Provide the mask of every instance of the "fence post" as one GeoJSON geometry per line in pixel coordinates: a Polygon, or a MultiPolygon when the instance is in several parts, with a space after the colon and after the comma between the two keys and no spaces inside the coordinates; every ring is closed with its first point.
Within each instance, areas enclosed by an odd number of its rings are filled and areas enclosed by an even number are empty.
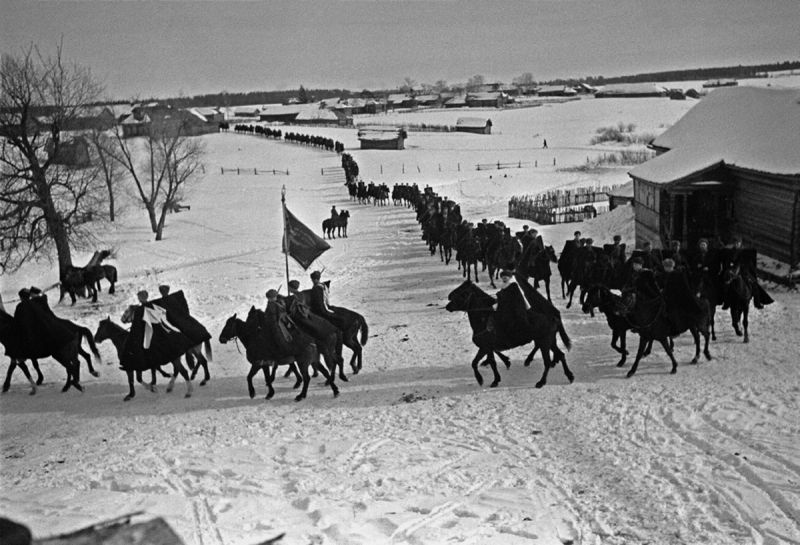
{"type": "Polygon", "coordinates": [[[500,168],[500,163],[498,160],[497,165],[497,169],[500,170],[501,166],[500,168]]]}
{"type": "Polygon", "coordinates": [[[324,168],[321,168],[321,175],[324,175],[324,168]]]}
{"type": "Polygon", "coordinates": [[[402,172],[404,175],[405,171],[405,167],[403,162],[402,167],[402,172]]]}
{"type": "Polygon", "coordinates": [[[221,174],[224,174],[224,168],[222,167],[220,167],[221,171],[221,174]]]}
{"type": "Polygon", "coordinates": [[[553,162],[553,166],[556,166],[556,159],[554,156],[553,162]]]}
{"type": "Polygon", "coordinates": [[[257,169],[258,168],[254,168],[254,175],[257,175],[258,174],[257,169]]]}
{"type": "Polygon", "coordinates": [[[419,165],[417,165],[417,166],[418,173],[422,173],[421,172],[419,165]]]}
{"type": "Polygon", "coordinates": [[[457,163],[458,171],[459,173],[460,171],[460,163],[461,162],[457,163]]]}
{"type": "Polygon", "coordinates": [[[439,162],[438,167],[439,172],[441,172],[441,165],[439,162]]]}
{"type": "Polygon", "coordinates": [[[241,174],[240,173],[240,170],[238,166],[237,168],[237,175],[241,174]]]}
{"type": "Polygon", "coordinates": [[[538,167],[538,160],[535,160],[535,167],[538,167]]]}
{"type": "Polygon", "coordinates": [[[519,161],[518,169],[519,168],[521,168],[521,161],[519,161]]]}

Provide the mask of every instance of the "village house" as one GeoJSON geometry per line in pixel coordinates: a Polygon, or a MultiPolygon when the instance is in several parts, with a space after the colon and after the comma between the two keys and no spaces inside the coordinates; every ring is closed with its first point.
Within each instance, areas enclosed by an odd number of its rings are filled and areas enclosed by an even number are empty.
{"type": "Polygon", "coordinates": [[[361,145],[361,149],[385,149],[400,150],[404,149],[404,141],[407,136],[405,129],[398,127],[376,126],[366,126],[358,130],[358,138],[361,145]]]}
{"type": "Polygon", "coordinates": [[[651,83],[627,83],[623,84],[613,84],[607,85],[595,92],[594,96],[597,98],[634,98],[657,97],[665,97],[667,93],[666,89],[651,83]]]}
{"type": "Polygon", "coordinates": [[[800,90],[726,86],[715,90],[697,104],[680,120],[651,143],[658,156],[632,169],[629,173],[634,182],[635,228],[637,246],[649,240],[654,246],[663,246],[670,240],[679,240],[687,247],[693,247],[701,237],[726,242],[733,236],[741,236],[746,244],[755,248],[758,252],[789,264],[796,264],[800,258],[800,90]]]}

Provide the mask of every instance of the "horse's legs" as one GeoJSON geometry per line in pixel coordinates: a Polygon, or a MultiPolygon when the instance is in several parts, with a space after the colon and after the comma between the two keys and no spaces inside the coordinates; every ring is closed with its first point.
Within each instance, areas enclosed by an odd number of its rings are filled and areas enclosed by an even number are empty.
{"type": "Polygon", "coordinates": [[[644,354],[646,345],[652,343],[652,339],[645,339],[645,337],[640,334],[639,337],[639,343],[634,363],[629,371],[626,376],[628,378],[632,377],[635,373],[638,367],[638,365],[644,354]]]}
{"type": "MultiPolygon", "coordinates": [[[[617,367],[621,367],[625,365],[628,353],[629,353],[626,347],[626,341],[627,331],[624,329],[613,332],[616,334],[619,341],[619,352],[621,355],[621,360],[617,363],[617,367]]],[[[613,340],[612,343],[613,346],[613,340]]]]}
{"type": "Polygon", "coordinates": [[[742,320],[744,332],[744,340],[743,338],[744,343],[749,343],[748,321],[749,309],[749,305],[750,301],[748,300],[745,304],[742,315],[742,320]]]}
{"type": "MultiPolygon", "coordinates": [[[[303,384],[301,392],[295,397],[295,401],[300,401],[306,398],[306,397],[310,382],[309,369],[311,362],[313,358],[305,358],[301,357],[301,361],[297,361],[296,364],[300,369],[300,373],[302,377],[303,384]]],[[[310,349],[306,349],[307,352],[310,349]]]]}
{"type": "Polygon", "coordinates": [[[483,385],[483,379],[478,369],[478,365],[481,359],[486,353],[486,352],[483,348],[479,348],[477,353],[471,364],[473,369],[476,380],[479,385],[483,385]]]}
{"type": "Polygon", "coordinates": [[[268,400],[273,397],[275,392],[273,387],[273,383],[275,379],[276,372],[278,365],[277,360],[272,360],[272,367],[271,371],[265,373],[266,384],[268,391],[265,399],[268,400]]]}
{"type": "Polygon", "coordinates": [[[658,339],[664,348],[672,363],[672,367],[670,373],[675,375],[677,372],[677,362],[674,357],[673,350],[671,344],[667,338],[658,339]]]}
{"type": "Polygon", "coordinates": [[[92,376],[97,377],[100,375],[94,368],[92,364],[91,356],[79,346],[78,351],[79,355],[85,359],[89,371],[92,376]]]}
{"type": "Polygon", "coordinates": [[[551,298],[550,287],[550,278],[548,277],[544,280],[547,298],[549,302],[552,302],[551,298]]]}
{"type": "Polygon", "coordinates": [[[255,396],[255,390],[252,379],[258,372],[262,367],[257,364],[251,364],[251,367],[246,377],[248,389],[249,396],[252,400],[255,396]]]}
{"type": "Polygon", "coordinates": [[[134,373],[131,369],[126,369],[127,379],[128,377],[129,392],[127,396],[125,396],[124,401],[129,401],[135,397],[134,382],[134,373]]]}
{"type": "Polygon", "coordinates": [[[174,373],[171,382],[174,382],[175,377],[178,373],[183,377],[186,382],[187,386],[187,390],[184,397],[187,398],[191,397],[193,390],[193,386],[188,371],[186,370],[181,362],[181,358],[179,357],[172,361],[173,365],[174,373]]]}
{"type": "Polygon", "coordinates": [[[574,382],[574,376],[567,364],[566,357],[565,353],[560,350],[554,343],[553,351],[554,355],[553,360],[555,364],[559,360],[561,361],[563,370],[565,375],[571,384],[574,382]]]}
{"type": "Polygon", "coordinates": [[[694,340],[695,345],[695,349],[696,349],[694,358],[689,362],[692,364],[697,364],[699,359],[701,349],[700,346],[700,333],[696,327],[691,327],[690,332],[694,340]]]}
{"type": "Polygon", "coordinates": [[[114,294],[115,292],[115,281],[110,279],[109,278],[110,286],[108,292],[110,294],[114,294]]]}
{"type": "MultiPolygon", "coordinates": [[[[29,395],[35,395],[37,390],[36,385],[28,369],[23,360],[19,360],[18,365],[28,380],[31,386],[31,390],[29,395]]],[[[8,389],[4,386],[4,392],[8,389]]]]}
{"type": "Polygon", "coordinates": [[[490,385],[491,389],[497,387],[501,381],[501,378],[499,374],[496,361],[494,355],[494,351],[490,350],[487,354],[487,359],[492,370],[493,376],[493,381],[490,385]]]}
{"type": "Polygon", "coordinates": [[[730,312],[732,324],[737,336],[742,336],[743,334],[741,330],[739,325],[740,317],[740,311],[736,310],[735,304],[730,306],[730,312]]]}
{"type": "Polygon", "coordinates": [[[527,367],[531,364],[534,357],[536,353],[539,349],[540,348],[538,344],[534,340],[534,347],[524,361],[524,366],[527,367]]]}
{"type": "Polygon", "coordinates": [[[717,340],[715,330],[715,321],[716,307],[713,303],[709,302],[709,318],[710,326],[711,340],[715,341],[717,340]]]}
{"type": "Polygon", "coordinates": [[[507,369],[509,369],[511,365],[511,363],[510,358],[498,351],[495,351],[495,353],[501,360],[505,365],[507,369]]]}
{"type": "Polygon", "coordinates": [[[31,362],[33,367],[37,374],[36,386],[37,385],[41,385],[43,382],[43,375],[39,366],[38,361],[37,359],[32,359],[31,362]]]}
{"type": "Polygon", "coordinates": [[[10,361],[5,380],[2,387],[2,391],[3,393],[7,392],[10,388],[10,383],[12,375],[14,370],[18,364],[17,360],[14,358],[10,358],[10,361]]]}
{"type": "Polygon", "coordinates": [[[552,366],[552,363],[550,355],[550,346],[542,346],[541,350],[543,358],[544,368],[543,373],[539,381],[535,385],[536,389],[545,386],[549,370],[552,366]]]}

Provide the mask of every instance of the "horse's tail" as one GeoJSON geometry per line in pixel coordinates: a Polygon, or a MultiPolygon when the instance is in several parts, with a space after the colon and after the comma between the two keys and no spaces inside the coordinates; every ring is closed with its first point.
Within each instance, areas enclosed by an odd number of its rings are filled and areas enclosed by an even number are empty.
{"type": "Polygon", "coordinates": [[[369,330],[368,325],[366,321],[362,315],[357,314],[358,318],[359,326],[361,333],[361,337],[360,344],[363,346],[366,346],[369,334],[369,330]]]}
{"type": "Polygon", "coordinates": [[[564,327],[561,318],[558,321],[558,326],[557,330],[561,338],[562,342],[567,350],[571,350],[571,340],[566,331],[564,327]]]}
{"type": "Polygon", "coordinates": [[[212,348],[211,344],[210,339],[207,339],[203,342],[206,354],[206,358],[209,362],[213,361],[213,357],[212,348]]]}
{"type": "Polygon", "coordinates": [[[99,352],[95,342],[94,337],[92,333],[89,329],[85,327],[79,326],[78,331],[81,337],[85,338],[88,342],[91,351],[94,356],[98,362],[102,363],[102,358],[99,352]]]}

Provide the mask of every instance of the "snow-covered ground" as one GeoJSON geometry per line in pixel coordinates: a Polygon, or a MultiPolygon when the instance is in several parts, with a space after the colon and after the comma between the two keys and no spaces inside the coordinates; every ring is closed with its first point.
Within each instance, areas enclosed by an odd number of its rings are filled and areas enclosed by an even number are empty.
{"type": "MultiPolygon", "coordinates": [[[[317,380],[305,401],[294,403],[290,379],[279,379],[275,398],[265,402],[263,383],[257,382],[258,398],[248,399],[244,376],[248,366],[236,345],[215,343],[211,382],[184,400],[182,383],[170,395],[138,389],[136,399],[123,404],[127,386],[110,344],[100,345],[104,361],[99,379],[83,373],[84,393],[60,393],[64,372],[51,360],[42,363],[47,382],[34,397],[20,373],[0,400],[0,513],[25,523],[41,538],[137,510],[164,517],[189,545],[252,544],[286,531],[283,543],[660,544],[800,543],[800,387],[796,365],[800,294],[771,285],[776,303],[751,315],[751,342],[743,345],[724,316],[718,314],[712,361],[692,366],[690,339],[677,339],[678,373],[670,376],[667,357],[657,348],[631,380],[623,378],[604,320],[563,308],[557,273],[552,286],[574,344],[567,358],[577,379],[571,385],[556,368],[544,389],[533,388],[541,373],[541,359],[523,368],[524,349],[509,351],[513,363],[496,390],[476,385],[469,364],[475,352],[466,316],[444,311],[447,294],[461,282],[460,272],[428,255],[411,211],[400,207],[373,207],[349,202],[344,186],[321,175],[321,168],[340,164],[334,153],[232,133],[207,136],[206,174],[186,198],[192,210],[169,215],[164,241],[154,243],[143,211],[130,203],[119,223],[100,235],[104,244],[117,248],[118,294],[101,293],[99,304],[58,305],[55,312],[92,328],[109,314],[115,322],[142,287],[154,292],[160,282],[185,291],[193,313],[216,337],[228,316],[265,304],[264,291],[284,285],[280,192],[285,183],[288,207],[316,231],[332,205],[351,211],[349,238],[335,240],[316,265],[332,283],[332,302],[361,311],[370,327],[363,372],[342,384],[338,400],[317,380]],[[289,169],[290,176],[220,173],[220,168],[289,169]]],[[[526,222],[506,218],[508,197],[558,187],[625,183],[625,167],[588,173],[560,170],[622,147],[588,145],[598,127],[634,122],[637,132],[660,132],[680,118],[695,102],[660,99],[584,100],[511,111],[486,110],[494,125],[493,135],[411,133],[404,151],[360,151],[354,129],[296,128],[299,132],[332,136],[350,148],[365,180],[427,184],[460,203],[467,219],[503,219],[517,230],[526,222]],[[515,169],[476,172],[473,165],[499,161],[538,164],[515,169]]],[[[633,243],[632,211],[622,208],[585,223],[540,227],[545,240],[559,249],[575,228],[601,242],[616,234],[633,243]]],[[[0,281],[7,307],[23,285],[51,285],[57,278],[54,266],[40,262],[0,281]]],[[[472,111],[408,114],[399,121],[453,124],[460,115],[483,115],[472,111]]],[[[290,274],[308,288],[308,273],[290,261],[290,274]]]]}

